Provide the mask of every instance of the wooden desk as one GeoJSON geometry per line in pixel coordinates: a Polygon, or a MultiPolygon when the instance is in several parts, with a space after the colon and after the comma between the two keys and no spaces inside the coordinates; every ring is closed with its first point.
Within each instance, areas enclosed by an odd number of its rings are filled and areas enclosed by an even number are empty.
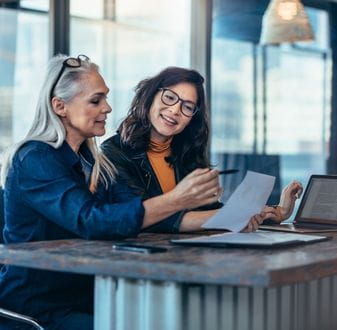
{"type": "Polygon", "coordinates": [[[147,255],[115,251],[111,249],[112,242],[102,241],[68,240],[39,242],[0,246],[0,263],[51,270],[95,275],[95,329],[141,330],[174,330],[199,329],[270,330],[297,329],[328,330],[337,329],[337,236],[332,240],[304,246],[274,249],[204,248],[169,245],[168,239],[178,235],[141,234],[135,241],[167,247],[168,253],[147,255]]]}

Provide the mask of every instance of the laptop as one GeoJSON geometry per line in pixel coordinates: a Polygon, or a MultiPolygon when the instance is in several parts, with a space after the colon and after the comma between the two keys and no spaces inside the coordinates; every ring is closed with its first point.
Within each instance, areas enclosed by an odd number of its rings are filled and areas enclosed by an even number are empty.
{"type": "Polygon", "coordinates": [[[261,225],[258,229],[302,233],[329,232],[337,232],[337,175],[312,175],[305,190],[293,223],[277,224],[271,224],[261,225]]]}

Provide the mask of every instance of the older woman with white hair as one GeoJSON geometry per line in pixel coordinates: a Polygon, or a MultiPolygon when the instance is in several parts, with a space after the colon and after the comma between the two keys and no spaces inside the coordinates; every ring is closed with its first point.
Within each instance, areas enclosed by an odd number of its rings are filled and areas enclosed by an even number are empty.
{"type": "MultiPolygon", "coordinates": [[[[96,148],[95,136],[102,136],[105,132],[106,117],[112,111],[107,100],[109,90],[98,71],[98,67],[83,55],[73,58],[60,55],[50,60],[46,77],[40,92],[35,119],[25,139],[12,147],[3,161],[1,177],[4,190],[5,214],[4,241],[8,243],[74,238],[97,239],[112,239],[136,236],[140,231],[185,208],[193,208],[216,201],[220,192],[217,170],[198,169],[188,176],[169,193],[143,201],[141,197],[133,195],[127,187],[113,182],[116,172],[114,165],[96,148]]],[[[0,306],[35,317],[48,329],[92,329],[93,278],[87,276],[43,271],[3,265],[0,276],[0,306]]],[[[260,215],[251,220],[257,225],[260,221],[260,215]]],[[[10,330],[15,327],[14,323],[9,323],[10,330]]]]}
{"type": "MultiPolygon", "coordinates": [[[[5,216],[4,239],[5,243],[10,243],[73,238],[98,239],[113,239],[135,236],[143,229],[150,227],[184,209],[192,209],[217,201],[221,191],[218,180],[218,171],[205,168],[195,170],[189,174],[170,191],[162,195],[144,200],[130,191],[128,187],[115,182],[116,168],[98,149],[95,142],[95,137],[104,135],[106,119],[111,110],[107,100],[109,90],[98,71],[98,67],[83,55],[73,58],[60,55],[50,60],[46,77],[40,92],[35,119],[25,139],[12,147],[7,154],[2,165],[1,181],[4,188],[5,216]]],[[[4,265],[0,271],[0,306],[35,317],[48,329],[79,329],[84,330],[93,328],[93,277],[36,270],[4,265]]],[[[252,216],[247,229],[255,230],[266,214],[252,216]]],[[[183,225],[186,230],[197,230],[206,219],[196,219],[197,226],[192,221],[183,225]]],[[[9,323],[8,328],[13,329],[15,325],[9,323]]]]}

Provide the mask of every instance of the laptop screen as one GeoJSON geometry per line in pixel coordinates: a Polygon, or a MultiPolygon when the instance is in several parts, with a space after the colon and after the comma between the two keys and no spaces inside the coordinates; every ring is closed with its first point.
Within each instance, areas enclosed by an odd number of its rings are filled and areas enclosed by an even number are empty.
{"type": "Polygon", "coordinates": [[[316,223],[337,224],[337,176],[321,175],[312,175],[305,191],[297,213],[295,219],[296,222],[309,222],[316,223]]]}

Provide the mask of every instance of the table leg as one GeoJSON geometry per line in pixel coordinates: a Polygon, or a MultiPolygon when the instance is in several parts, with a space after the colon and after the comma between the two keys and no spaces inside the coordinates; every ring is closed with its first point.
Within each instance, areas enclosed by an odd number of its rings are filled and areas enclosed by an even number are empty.
{"type": "Polygon", "coordinates": [[[95,286],[94,301],[95,299],[94,308],[94,330],[115,330],[116,321],[116,317],[115,313],[116,309],[116,293],[117,283],[114,278],[107,276],[95,276],[95,286]]]}
{"type": "Polygon", "coordinates": [[[95,330],[225,330],[315,330],[319,329],[330,330],[337,329],[337,276],[279,287],[266,288],[195,284],[144,280],[136,280],[103,276],[96,276],[95,285],[95,330]]]}

